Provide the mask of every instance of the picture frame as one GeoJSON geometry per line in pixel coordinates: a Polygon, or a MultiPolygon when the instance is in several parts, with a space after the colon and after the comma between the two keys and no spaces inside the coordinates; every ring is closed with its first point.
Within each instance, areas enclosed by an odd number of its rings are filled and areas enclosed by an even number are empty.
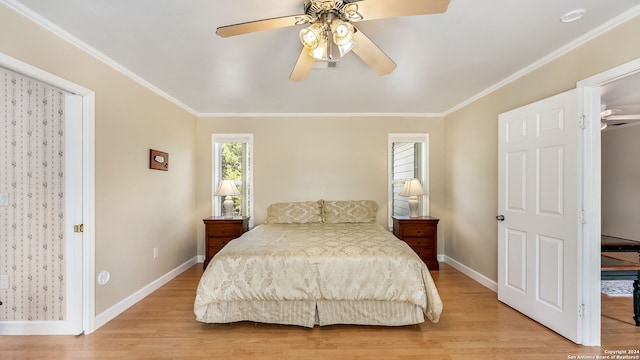
{"type": "Polygon", "coordinates": [[[167,152],[163,152],[158,150],[150,149],[150,153],[149,168],[155,170],[168,171],[169,160],[169,155],[167,152]]]}

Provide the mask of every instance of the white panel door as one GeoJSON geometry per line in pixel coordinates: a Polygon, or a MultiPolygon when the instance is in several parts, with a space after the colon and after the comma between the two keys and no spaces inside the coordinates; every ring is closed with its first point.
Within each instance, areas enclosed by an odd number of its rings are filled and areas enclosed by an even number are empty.
{"type": "Polygon", "coordinates": [[[580,225],[578,221],[579,200],[578,121],[578,92],[574,90],[499,115],[499,201],[498,210],[500,215],[498,225],[498,299],[508,305],[576,343],[581,343],[578,285],[578,233],[580,225]]]}

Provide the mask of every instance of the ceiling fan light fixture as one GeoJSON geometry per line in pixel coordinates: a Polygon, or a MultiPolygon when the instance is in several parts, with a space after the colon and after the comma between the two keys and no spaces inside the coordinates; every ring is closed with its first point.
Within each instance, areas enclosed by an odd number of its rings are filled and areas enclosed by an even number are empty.
{"type": "Polygon", "coordinates": [[[355,31],[353,25],[347,22],[336,20],[332,23],[332,27],[333,39],[334,43],[339,46],[348,45],[346,44],[352,43],[353,36],[355,31]]]}
{"type": "Polygon", "coordinates": [[[341,57],[351,51],[355,45],[353,38],[355,31],[353,25],[348,22],[338,20],[334,20],[331,24],[333,42],[337,47],[340,53],[341,57]]]}
{"type": "Polygon", "coordinates": [[[363,20],[363,19],[362,15],[358,12],[358,5],[354,3],[348,3],[350,4],[346,4],[343,8],[342,11],[345,17],[350,21],[359,21],[363,20]]]}
{"type": "Polygon", "coordinates": [[[340,57],[342,57],[349,52],[355,47],[355,43],[354,42],[350,42],[344,45],[337,45],[340,55],[340,57]]]}
{"type": "Polygon", "coordinates": [[[322,41],[320,45],[314,49],[310,50],[309,54],[314,58],[317,60],[326,61],[330,60],[329,59],[329,52],[328,45],[329,45],[327,41],[322,41]]]}
{"type": "Polygon", "coordinates": [[[324,35],[323,34],[324,31],[319,23],[314,23],[308,27],[301,30],[300,33],[300,40],[304,46],[311,50],[318,48],[323,40],[324,35]]]}
{"type": "Polygon", "coordinates": [[[336,0],[311,0],[311,2],[318,10],[323,11],[328,11],[336,7],[336,0]]]}

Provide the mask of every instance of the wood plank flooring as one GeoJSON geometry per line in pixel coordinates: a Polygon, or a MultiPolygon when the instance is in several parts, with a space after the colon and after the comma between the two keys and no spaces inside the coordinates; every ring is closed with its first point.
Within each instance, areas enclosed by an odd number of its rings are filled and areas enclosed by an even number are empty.
{"type": "Polygon", "coordinates": [[[440,272],[432,272],[444,304],[444,310],[440,321],[437,325],[428,321],[420,325],[403,327],[379,327],[340,325],[309,329],[292,326],[258,324],[249,322],[213,325],[196,322],[192,311],[195,290],[202,271],[199,263],[89,336],[0,336],[0,359],[285,359],[548,359],[591,358],[615,350],[640,350],[640,328],[633,325],[632,298],[602,298],[602,347],[585,347],[576,345],[497,301],[496,294],[446,264],[441,264],[440,272]]]}

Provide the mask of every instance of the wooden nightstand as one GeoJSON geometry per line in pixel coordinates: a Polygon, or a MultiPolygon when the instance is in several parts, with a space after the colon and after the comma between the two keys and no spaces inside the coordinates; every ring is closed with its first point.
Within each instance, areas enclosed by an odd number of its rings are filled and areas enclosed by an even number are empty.
{"type": "Polygon", "coordinates": [[[211,217],[203,219],[205,225],[205,258],[203,266],[205,270],[212,257],[225,245],[230,241],[240,236],[248,230],[249,217],[235,217],[231,218],[219,217],[211,217]]]}
{"type": "Polygon", "coordinates": [[[410,218],[407,216],[393,216],[393,234],[400,239],[406,242],[418,255],[426,264],[430,270],[439,270],[439,264],[437,260],[437,226],[439,219],[431,217],[422,217],[410,218]]]}

